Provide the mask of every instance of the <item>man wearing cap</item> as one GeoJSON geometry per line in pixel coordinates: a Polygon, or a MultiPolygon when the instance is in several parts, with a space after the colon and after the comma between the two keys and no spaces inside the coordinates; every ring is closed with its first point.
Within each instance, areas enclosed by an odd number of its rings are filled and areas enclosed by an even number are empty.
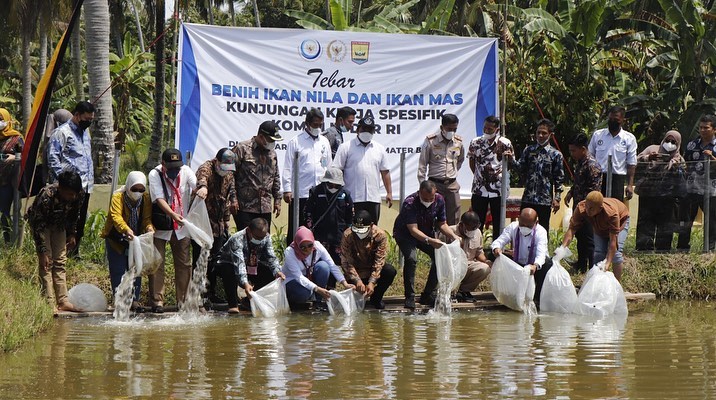
{"type": "Polygon", "coordinates": [[[183,225],[182,220],[187,213],[190,205],[192,191],[196,189],[197,180],[193,171],[187,166],[183,164],[182,156],[179,150],[172,148],[163,151],[161,164],[150,171],[148,177],[151,199],[153,203],[152,222],[156,230],[154,234],[154,243],[162,257],[162,261],[156,272],[149,276],[149,289],[153,312],[158,313],[164,312],[164,276],[165,266],[164,262],[166,243],[169,242],[173,255],[175,274],[176,295],[178,304],[183,303],[191,277],[190,246],[191,241],[187,230],[183,225]],[[170,218],[163,217],[162,213],[170,218]]]}
{"type": "Polygon", "coordinates": [[[303,210],[311,188],[319,184],[332,160],[331,146],[327,138],[321,135],[324,116],[320,110],[313,108],[306,114],[304,131],[300,133],[288,142],[285,157],[282,176],[283,196],[284,201],[289,204],[287,243],[292,243],[295,229],[306,224],[302,217],[303,213],[299,211],[299,225],[294,226],[294,221],[293,201],[299,201],[299,210],[303,210]],[[294,182],[294,160],[297,156],[298,160],[298,182],[294,182]]]}
{"type": "Polygon", "coordinates": [[[428,135],[422,145],[418,167],[418,183],[426,179],[436,183],[437,191],[444,197],[446,204],[447,221],[448,225],[454,225],[458,222],[460,215],[460,196],[459,192],[460,186],[457,180],[457,174],[465,159],[465,153],[462,138],[455,133],[458,127],[459,119],[455,114],[443,114],[439,131],[428,135]]]}
{"type": "Polygon", "coordinates": [[[305,226],[313,232],[315,239],[322,243],[329,253],[335,264],[341,265],[340,253],[340,247],[343,233],[350,225],[353,218],[353,202],[350,194],[344,187],[343,173],[339,169],[333,167],[328,168],[319,185],[311,189],[304,210],[305,226]]]}
{"type": "MultiPolygon", "coordinates": [[[[218,298],[215,293],[217,275],[215,269],[216,259],[221,248],[228,239],[229,235],[229,223],[231,215],[231,210],[237,208],[234,172],[236,168],[236,154],[227,148],[222,148],[217,153],[215,158],[207,161],[200,166],[196,173],[197,183],[196,190],[197,196],[204,198],[214,239],[210,254],[207,269],[207,276],[209,283],[208,290],[206,294],[211,303],[224,303],[223,299],[218,298]]],[[[194,269],[198,260],[201,248],[196,242],[192,241],[192,258],[194,269]]]]}
{"type": "Polygon", "coordinates": [[[397,273],[394,267],[386,262],[386,258],[388,251],[388,240],[386,232],[374,224],[369,213],[365,210],[359,210],[355,215],[352,226],[344,231],[341,244],[342,266],[346,280],[350,283],[355,285],[357,291],[369,297],[370,303],[377,309],[385,308],[383,296],[392,283],[397,273]]]}
{"type": "Polygon", "coordinates": [[[381,201],[380,194],[380,177],[386,190],[386,200],[388,207],[392,207],[392,187],[387,154],[384,146],[372,140],[376,128],[372,117],[366,117],[359,121],[357,129],[357,137],[339,147],[334,160],[333,166],[343,171],[346,189],[350,192],[354,202],[354,211],[365,210],[369,212],[374,223],[379,222],[381,201]]]}
{"type": "Polygon", "coordinates": [[[333,158],[335,158],[337,150],[341,144],[345,142],[344,134],[351,132],[355,121],[356,111],[352,108],[348,106],[339,108],[336,112],[336,117],[335,121],[323,134],[328,140],[331,146],[332,154],[333,158]]]}
{"type": "Polygon", "coordinates": [[[256,135],[248,140],[237,144],[232,150],[236,155],[236,170],[234,174],[238,205],[238,210],[233,210],[234,219],[238,230],[245,229],[253,218],[264,218],[270,226],[272,212],[278,217],[281,210],[281,197],[280,180],[277,157],[275,150],[275,142],[283,139],[278,131],[278,125],[272,121],[265,121],[260,126],[256,135]]]}
{"type": "Polygon", "coordinates": [[[623,246],[628,233],[629,223],[629,210],[621,200],[613,198],[606,198],[598,191],[592,191],[587,195],[586,199],[578,203],[571,218],[569,228],[564,236],[562,246],[567,247],[573,238],[575,232],[587,221],[591,224],[594,234],[594,263],[605,261],[604,270],[609,270],[613,263],[613,272],[617,280],[621,280],[623,257],[623,246]]]}

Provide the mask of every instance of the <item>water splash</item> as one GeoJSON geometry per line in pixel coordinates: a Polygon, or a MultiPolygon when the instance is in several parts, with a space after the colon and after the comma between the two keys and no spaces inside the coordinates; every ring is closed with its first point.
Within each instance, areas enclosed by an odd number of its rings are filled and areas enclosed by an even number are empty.
{"type": "Polygon", "coordinates": [[[203,301],[203,295],[207,290],[207,284],[208,282],[206,276],[210,250],[210,246],[203,246],[201,250],[197,263],[192,275],[192,279],[190,282],[184,302],[180,304],[180,313],[186,316],[199,315],[202,313],[203,301]]]}

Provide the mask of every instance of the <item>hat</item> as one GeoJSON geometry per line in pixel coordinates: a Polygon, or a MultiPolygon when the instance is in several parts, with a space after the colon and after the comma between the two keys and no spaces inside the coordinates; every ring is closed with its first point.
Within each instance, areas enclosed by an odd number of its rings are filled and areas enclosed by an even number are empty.
{"type": "Polygon", "coordinates": [[[224,171],[236,171],[236,154],[232,151],[227,148],[223,148],[217,153],[216,158],[219,164],[219,168],[224,171]]]}
{"type": "Polygon", "coordinates": [[[321,179],[321,182],[332,183],[337,185],[344,186],[343,174],[341,170],[334,167],[332,167],[327,169],[324,175],[321,179]]]}
{"type": "Polygon", "coordinates": [[[352,231],[360,234],[368,232],[372,223],[372,218],[369,212],[365,210],[359,210],[354,216],[351,228],[352,231]]]}
{"type": "Polygon", "coordinates": [[[279,127],[275,122],[271,121],[266,121],[261,124],[259,128],[259,132],[274,141],[279,141],[283,139],[279,133],[279,127]]]}
{"type": "Polygon", "coordinates": [[[162,155],[162,160],[164,164],[167,169],[171,169],[178,168],[184,165],[182,158],[181,152],[179,150],[172,148],[165,150],[162,155]]]}
{"type": "Polygon", "coordinates": [[[361,119],[360,119],[358,123],[358,128],[361,128],[361,131],[367,132],[371,132],[371,133],[375,131],[375,126],[374,119],[371,117],[365,117],[361,119]]]}

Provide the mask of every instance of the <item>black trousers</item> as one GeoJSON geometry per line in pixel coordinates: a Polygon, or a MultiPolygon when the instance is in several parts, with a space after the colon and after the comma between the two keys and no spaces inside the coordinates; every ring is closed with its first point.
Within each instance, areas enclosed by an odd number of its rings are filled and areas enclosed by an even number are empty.
{"type": "MultiPolygon", "coordinates": [[[[378,302],[382,300],[385,293],[393,282],[395,277],[397,273],[396,269],[390,264],[386,263],[381,270],[380,276],[375,286],[373,294],[369,297],[371,302],[378,302]]],[[[369,279],[361,279],[364,285],[366,285],[369,283],[369,279]]]]}
{"type": "MultiPolygon", "coordinates": [[[[214,241],[210,251],[207,269],[207,279],[209,283],[207,292],[204,296],[214,296],[216,292],[217,273],[216,266],[221,248],[228,239],[228,232],[227,235],[222,235],[218,237],[214,237],[214,241]]],[[[197,263],[201,251],[201,247],[193,239],[191,243],[192,247],[192,267],[194,271],[197,267],[197,263]]]]}
{"type": "Polygon", "coordinates": [[[526,208],[530,208],[534,209],[537,213],[538,217],[538,222],[549,234],[550,228],[549,224],[550,222],[550,218],[552,209],[551,206],[540,205],[536,204],[522,202],[520,207],[520,211],[526,208]]]}
{"type": "MultiPolygon", "coordinates": [[[[678,237],[677,248],[682,251],[689,251],[690,247],[691,233],[693,222],[696,217],[699,208],[703,209],[703,203],[704,199],[703,195],[689,193],[686,197],[679,199],[680,225],[678,237]]],[[[716,247],[716,197],[710,197],[709,236],[709,249],[712,250],[716,247]]]]}
{"type": "Polygon", "coordinates": [[[237,231],[244,229],[249,226],[249,224],[253,219],[258,218],[264,218],[268,222],[269,232],[271,227],[272,213],[257,213],[245,212],[240,210],[235,214],[233,216],[234,220],[237,227],[237,231]]]}
{"type": "MultiPolygon", "coordinates": [[[[577,240],[577,252],[578,258],[575,266],[578,271],[585,272],[589,270],[594,265],[594,246],[593,229],[589,221],[585,220],[583,224],[578,231],[574,233],[577,240]]],[[[577,207],[577,202],[573,202],[573,209],[577,207]]]]}
{"type": "Polygon", "coordinates": [[[404,258],[404,265],[403,269],[404,277],[404,288],[405,298],[414,298],[415,292],[414,288],[416,267],[417,263],[417,251],[418,249],[428,255],[431,260],[431,265],[427,281],[423,290],[421,298],[428,296],[432,296],[438,284],[434,248],[411,237],[407,239],[395,239],[404,258]]]}
{"type": "MultiPolygon", "coordinates": [[[[294,231],[298,229],[298,227],[294,227],[293,223],[294,217],[294,212],[293,207],[295,198],[289,203],[288,222],[288,230],[286,234],[286,241],[289,245],[293,240],[294,235],[294,231]]],[[[304,211],[305,205],[308,199],[306,198],[300,198],[299,201],[299,226],[305,226],[306,221],[304,211]]]]}
{"type": "Polygon", "coordinates": [[[536,304],[539,305],[541,292],[544,282],[547,273],[551,268],[553,264],[551,258],[546,258],[545,263],[540,270],[535,271],[534,277],[535,281],[535,294],[533,299],[536,304]]]}
{"type": "Polygon", "coordinates": [[[75,248],[69,251],[67,255],[74,258],[78,257],[81,240],[84,236],[84,232],[87,216],[90,193],[85,193],[83,202],[80,207],[79,214],[79,218],[77,223],[76,232],[75,239],[76,237],[76,244],[75,248]]]}
{"type": "Polygon", "coordinates": [[[676,215],[677,211],[676,206],[676,197],[671,197],[639,196],[639,209],[636,234],[636,250],[643,251],[670,251],[674,233],[678,228],[676,215]]]}
{"type": "Polygon", "coordinates": [[[501,197],[495,197],[491,198],[483,197],[478,194],[473,194],[471,200],[471,207],[474,212],[476,212],[480,220],[480,230],[484,233],[485,218],[487,214],[488,206],[492,217],[493,235],[493,240],[495,240],[500,234],[502,230],[502,226],[503,222],[500,218],[501,212],[501,197]]]}
{"type": "MultiPolygon", "coordinates": [[[[233,308],[238,306],[238,295],[237,291],[238,287],[238,278],[236,275],[234,267],[232,264],[224,263],[220,263],[216,265],[217,274],[222,280],[226,296],[227,303],[229,308],[233,308]]],[[[257,290],[271,283],[275,278],[267,264],[259,262],[259,265],[257,269],[257,275],[248,275],[249,281],[253,287],[253,290],[257,290]]]]}
{"type": "MultiPolygon", "coordinates": [[[[611,196],[609,197],[618,199],[622,202],[624,199],[624,188],[626,181],[626,175],[622,175],[612,174],[611,196]]],[[[602,181],[601,192],[605,198],[607,197],[606,190],[607,178],[607,174],[603,172],[602,177],[602,181]]]]}
{"type": "Polygon", "coordinates": [[[353,204],[354,208],[354,216],[359,210],[364,210],[368,212],[371,216],[373,222],[377,225],[380,217],[380,213],[381,203],[367,202],[356,202],[353,204]]]}

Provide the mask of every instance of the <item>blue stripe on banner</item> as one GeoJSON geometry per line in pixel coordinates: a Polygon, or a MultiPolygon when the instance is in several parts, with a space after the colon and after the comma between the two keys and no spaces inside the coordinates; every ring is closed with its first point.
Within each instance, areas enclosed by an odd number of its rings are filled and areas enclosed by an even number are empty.
{"type": "Polygon", "coordinates": [[[478,90],[476,111],[475,118],[476,118],[475,125],[477,129],[476,136],[482,136],[483,121],[490,115],[498,116],[497,103],[497,92],[496,88],[497,76],[497,40],[492,45],[485,62],[480,81],[480,86],[478,90]]]}
{"type": "Polygon", "coordinates": [[[185,158],[187,150],[193,155],[197,140],[201,113],[201,105],[200,88],[196,63],[191,43],[185,27],[184,29],[181,60],[182,59],[181,93],[180,120],[180,138],[179,149],[185,158]]]}

